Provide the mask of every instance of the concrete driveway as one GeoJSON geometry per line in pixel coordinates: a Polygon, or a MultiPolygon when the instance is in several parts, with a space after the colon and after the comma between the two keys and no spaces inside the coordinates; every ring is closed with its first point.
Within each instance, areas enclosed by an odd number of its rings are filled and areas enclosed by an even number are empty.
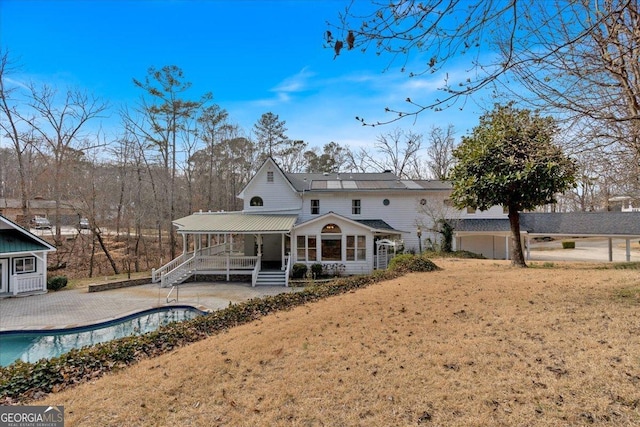
{"type": "MultiPolygon", "coordinates": [[[[576,249],[562,249],[562,239],[559,239],[547,242],[532,242],[530,253],[530,261],[576,261],[599,262],[609,262],[608,238],[577,238],[572,240],[576,242],[576,249]]],[[[626,262],[626,244],[625,239],[613,239],[613,262],[626,262]]],[[[640,246],[637,239],[631,241],[631,253],[630,261],[640,261],[640,246]]]]}
{"type": "MultiPolygon", "coordinates": [[[[158,284],[150,284],[99,292],[88,293],[86,288],[61,291],[38,295],[0,299],[0,331],[13,330],[64,328],[92,324],[111,320],[154,307],[177,305],[190,305],[203,310],[218,310],[226,307],[231,303],[239,303],[253,298],[295,291],[301,288],[289,288],[270,286],[253,287],[246,283],[213,283],[196,282],[180,285],[177,297],[178,302],[166,303],[168,288],[160,288],[158,284]]],[[[176,299],[175,291],[171,294],[171,299],[176,299]]]]}

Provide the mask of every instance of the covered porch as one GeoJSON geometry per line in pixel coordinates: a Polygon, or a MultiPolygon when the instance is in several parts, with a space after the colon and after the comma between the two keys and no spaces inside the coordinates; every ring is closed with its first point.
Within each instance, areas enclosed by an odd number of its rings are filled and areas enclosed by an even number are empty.
{"type": "Polygon", "coordinates": [[[249,214],[239,212],[221,213],[206,212],[193,214],[173,222],[183,240],[183,251],[181,255],[159,268],[152,271],[152,281],[164,287],[174,286],[185,281],[194,275],[207,275],[224,276],[228,282],[233,275],[250,276],[252,285],[279,285],[288,286],[288,274],[290,266],[288,251],[290,234],[297,219],[297,215],[271,215],[249,214]]]}

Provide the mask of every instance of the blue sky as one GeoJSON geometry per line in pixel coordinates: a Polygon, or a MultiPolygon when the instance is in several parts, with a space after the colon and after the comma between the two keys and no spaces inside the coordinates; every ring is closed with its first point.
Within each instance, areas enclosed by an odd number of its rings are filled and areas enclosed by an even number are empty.
{"type": "Polygon", "coordinates": [[[216,103],[229,112],[230,121],[239,124],[249,136],[254,124],[264,112],[273,112],[286,122],[289,138],[306,140],[310,145],[319,147],[331,141],[351,147],[371,146],[377,136],[398,127],[424,134],[434,125],[444,127],[450,123],[455,125],[458,138],[476,125],[481,109],[473,102],[467,103],[464,109],[453,108],[442,112],[425,112],[417,120],[407,119],[385,127],[364,127],[354,119],[357,115],[372,121],[386,119],[384,107],[403,107],[407,97],[417,100],[432,97],[442,77],[434,74],[421,79],[410,79],[394,66],[383,73],[391,58],[377,56],[373,53],[347,52],[334,61],[333,51],[323,47],[323,34],[328,29],[326,21],[336,22],[339,13],[350,0],[309,1],[117,0],[106,1],[54,0],[0,0],[0,43],[22,66],[21,72],[11,78],[24,82],[46,83],[63,90],[69,87],[86,90],[109,101],[111,118],[104,120],[103,126],[109,139],[118,134],[117,113],[123,105],[134,106],[141,93],[132,83],[132,78],[143,79],[149,67],[179,66],[193,86],[187,96],[196,99],[205,92],[212,92],[216,103]]]}

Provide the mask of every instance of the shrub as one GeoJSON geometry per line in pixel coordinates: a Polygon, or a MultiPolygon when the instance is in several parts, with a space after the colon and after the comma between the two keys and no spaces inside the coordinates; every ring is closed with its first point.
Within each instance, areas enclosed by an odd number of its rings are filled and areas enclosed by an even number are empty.
{"type": "Polygon", "coordinates": [[[53,276],[55,277],[50,277],[47,281],[47,289],[50,290],[57,291],[63,288],[67,285],[68,281],[67,277],[65,276],[53,276]]]}
{"type": "Polygon", "coordinates": [[[323,270],[323,265],[319,263],[315,263],[311,265],[311,271],[313,278],[318,278],[322,276],[323,270]]]}
{"type": "Polygon", "coordinates": [[[292,267],[292,278],[297,279],[301,279],[305,277],[308,268],[307,268],[306,264],[300,263],[295,263],[292,267]]]}
{"type": "Polygon", "coordinates": [[[575,249],[575,241],[562,241],[562,245],[563,249],[575,249]]]}
{"type": "Polygon", "coordinates": [[[425,272],[438,270],[440,268],[430,260],[424,257],[407,254],[403,254],[392,258],[389,264],[389,270],[396,271],[401,273],[412,272],[425,272]]]}

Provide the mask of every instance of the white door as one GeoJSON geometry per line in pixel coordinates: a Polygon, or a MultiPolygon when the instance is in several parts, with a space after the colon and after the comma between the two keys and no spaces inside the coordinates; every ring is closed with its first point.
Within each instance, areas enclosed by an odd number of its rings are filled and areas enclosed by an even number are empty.
{"type": "Polygon", "coordinates": [[[0,293],[4,293],[8,292],[9,267],[9,260],[5,259],[0,259],[0,293]]]}

